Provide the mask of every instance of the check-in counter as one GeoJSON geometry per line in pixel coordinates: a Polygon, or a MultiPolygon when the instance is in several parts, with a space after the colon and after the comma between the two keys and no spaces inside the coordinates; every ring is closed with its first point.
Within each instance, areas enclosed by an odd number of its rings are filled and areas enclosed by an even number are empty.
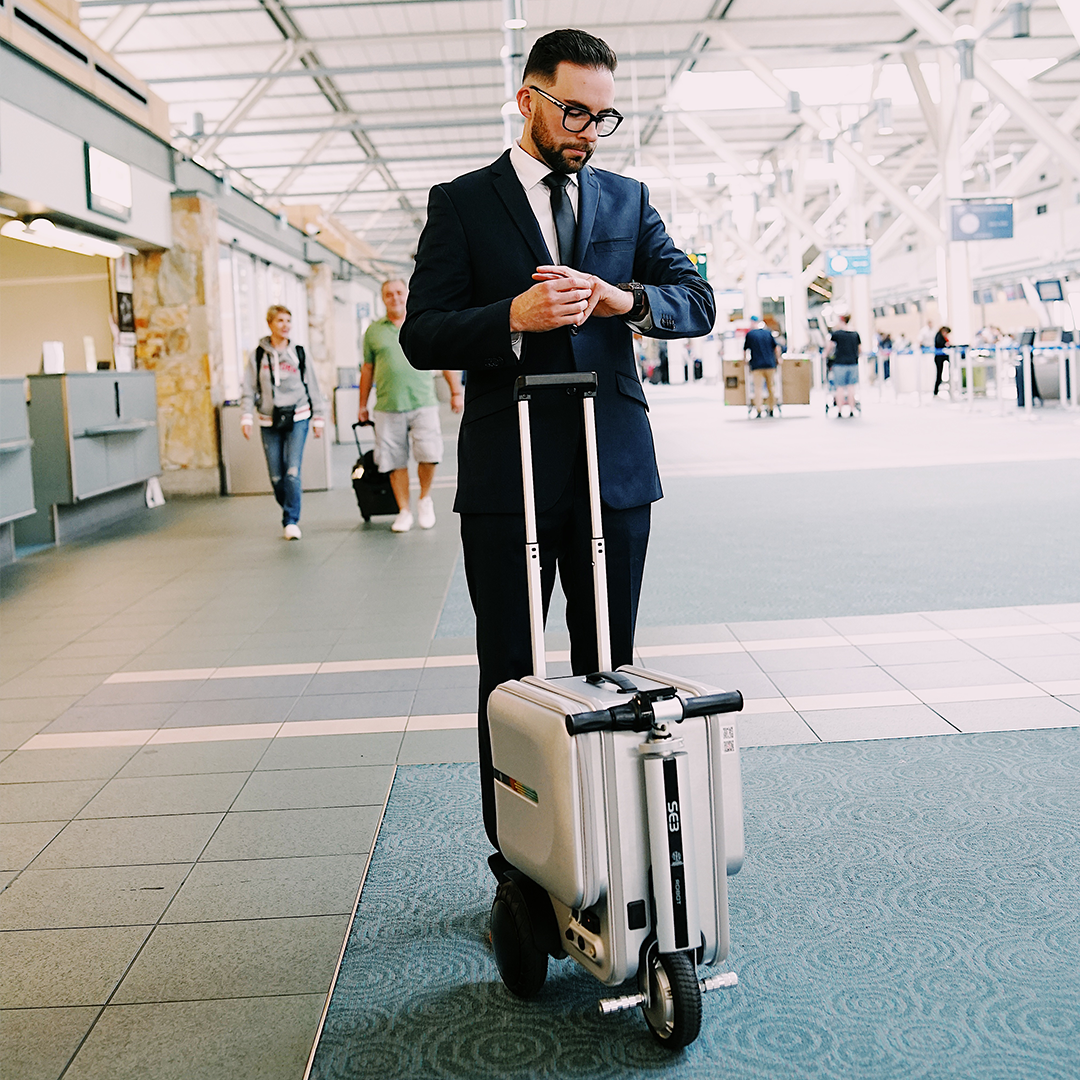
{"type": "Polygon", "coordinates": [[[15,522],[16,540],[22,544],[63,543],[146,508],[146,481],[160,475],[155,373],[146,371],[122,372],[109,371],[30,376],[29,433],[34,445],[31,454],[36,512],[15,522]]]}
{"type": "MultiPolygon", "coordinates": [[[[260,433],[257,425],[252,431],[250,440],[243,437],[241,422],[242,410],[240,405],[226,405],[221,407],[219,413],[222,471],[222,493],[226,495],[273,494],[260,433]]],[[[316,439],[309,424],[301,471],[302,491],[328,490],[331,486],[331,427],[327,424],[323,437],[316,439]]]]}
{"type": "Polygon", "coordinates": [[[29,432],[25,378],[0,378],[0,565],[6,565],[15,559],[14,522],[35,513],[31,455],[32,441],[29,432]]]}

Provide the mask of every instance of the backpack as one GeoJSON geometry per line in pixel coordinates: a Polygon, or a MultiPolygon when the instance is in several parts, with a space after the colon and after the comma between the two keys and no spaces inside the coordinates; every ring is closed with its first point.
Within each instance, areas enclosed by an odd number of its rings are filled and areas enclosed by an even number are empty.
{"type": "MultiPolygon", "coordinates": [[[[261,366],[265,355],[265,351],[261,344],[256,348],[256,366],[253,397],[256,409],[261,410],[261,366]]],[[[295,349],[298,360],[299,369],[307,397],[309,406],[313,411],[313,406],[306,378],[306,355],[304,347],[296,344],[295,349]]]]}

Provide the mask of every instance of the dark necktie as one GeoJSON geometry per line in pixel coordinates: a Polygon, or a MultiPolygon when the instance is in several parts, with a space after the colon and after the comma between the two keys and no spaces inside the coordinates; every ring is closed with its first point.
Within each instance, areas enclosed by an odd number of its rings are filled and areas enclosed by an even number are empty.
{"type": "Polygon", "coordinates": [[[569,196],[566,189],[570,178],[565,175],[552,172],[543,178],[543,183],[549,187],[551,204],[559,252],[551,254],[563,265],[573,265],[576,223],[569,196]]]}

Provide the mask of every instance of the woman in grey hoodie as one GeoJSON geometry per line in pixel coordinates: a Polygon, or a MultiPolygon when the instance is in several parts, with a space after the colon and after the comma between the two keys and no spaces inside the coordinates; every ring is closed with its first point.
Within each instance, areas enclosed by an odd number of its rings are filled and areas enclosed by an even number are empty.
{"type": "Polygon", "coordinates": [[[282,305],[272,305],[266,313],[270,334],[261,340],[245,365],[241,422],[244,438],[250,438],[254,419],[259,425],[274,495],[283,511],[284,537],[289,540],[300,540],[301,476],[302,459],[309,423],[316,438],[322,437],[326,407],[315,374],[306,363],[304,349],[290,342],[291,312],[282,305]]]}

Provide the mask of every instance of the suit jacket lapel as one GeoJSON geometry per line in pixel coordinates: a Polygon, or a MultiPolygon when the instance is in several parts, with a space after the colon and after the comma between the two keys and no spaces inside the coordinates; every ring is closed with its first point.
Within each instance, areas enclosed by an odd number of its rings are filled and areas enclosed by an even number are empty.
{"type": "Polygon", "coordinates": [[[535,265],[547,265],[554,262],[546,247],[542,234],[525,192],[509,159],[509,150],[491,166],[492,181],[497,193],[505,205],[512,220],[521,233],[537,261],[535,265]]]}
{"type": "Polygon", "coordinates": [[[600,189],[591,169],[587,167],[579,173],[580,194],[578,212],[578,219],[573,267],[582,267],[594,224],[598,205],[600,189]]]}

